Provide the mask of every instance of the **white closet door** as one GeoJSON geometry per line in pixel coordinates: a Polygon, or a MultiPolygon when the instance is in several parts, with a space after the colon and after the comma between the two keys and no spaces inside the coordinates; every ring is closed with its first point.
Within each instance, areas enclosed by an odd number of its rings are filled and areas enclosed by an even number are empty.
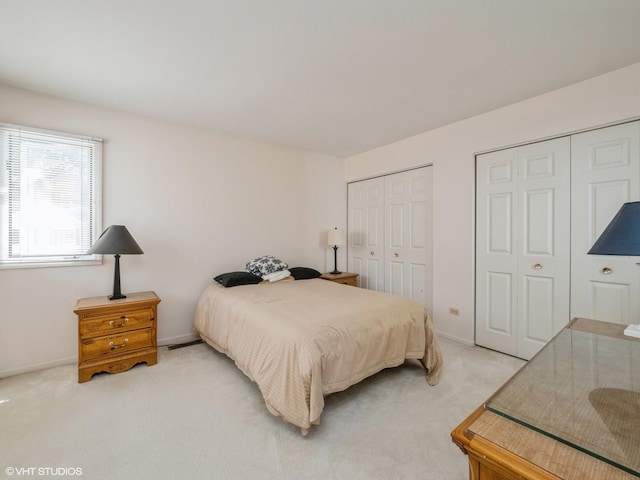
{"type": "Polygon", "coordinates": [[[519,209],[518,276],[517,355],[528,360],[536,353],[568,323],[570,311],[570,217],[570,141],[568,137],[536,143],[518,148],[520,205],[519,209]]]}
{"type": "Polygon", "coordinates": [[[432,237],[431,233],[432,215],[432,171],[431,166],[385,176],[385,291],[410,298],[422,304],[431,312],[432,303],[431,297],[432,285],[432,237]]]}
{"type": "Polygon", "coordinates": [[[476,336],[476,344],[528,359],[541,348],[569,321],[570,233],[570,157],[569,138],[558,139],[481,155],[477,159],[476,336]]]}
{"type": "Polygon", "coordinates": [[[375,178],[348,184],[348,271],[359,274],[357,286],[373,290],[384,291],[384,178],[375,178]]]}
{"type": "Polygon", "coordinates": [[[634,122],[578,134],[572,137],[572,220],[571,317],[583,317],[624,324],[637,323],[640,316],[640,268],[636,264],[637,258],[614,256],[586,255],[588,251],[623,203],[640,199],[640,122],[634,122]]]}
{"type": "Polygon", "coordinates": [[[517,354],[517,316],[518,222],[518,158],[516,148],[481,155],[477,156],[477,183],[476,270],[476,344],[513,355],[517,354]]]}

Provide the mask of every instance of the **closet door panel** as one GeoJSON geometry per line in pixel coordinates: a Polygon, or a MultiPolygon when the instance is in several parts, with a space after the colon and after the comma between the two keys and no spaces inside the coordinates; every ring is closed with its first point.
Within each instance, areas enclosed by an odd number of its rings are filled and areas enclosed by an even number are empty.
{"type": "Polygon", "coordinates": [[[410,293],[410,298],[420,303],[425,302],[425,294],[428,290],[427,280],[428,274],[425,264],[411,264],[409,267],[410,293]]]}
{"type": "Polygon", "coordinates": [[[487,247],[486,251],[488,254],[503,255],[511,255],[514,253],[512,236],[514,227],[513,222],[513,214],[514,196],[512,192],[492,194],[487,196],[487,247]]]}
{"type": "Polygon", "coordinates": [[[365,276],[364,279],[365,283],[360,285],[363,288],[380,291],[384,291],[384,277],[383,270],[384,266],[382,261],[378,258],[374,259],[367,259],[366,264],[365,276]]]}
{"type": "Polygon", "coordinates": [[[425,251],[427,247],[427,231],[428,205],[426,201],[415,201],[410,204],[409,208],[410,222],[412,227],[409,232],[411,236],[409,240],[411,249],[415,251],[416,250],[425,251]]]}
{"type": "Polygon", "coordinates": [[[593,245],[599,236],[604,230],[618,210],[617,205],[620,206],[631,198],[631,179],[628,178],[609,181],[592,182],[587,184],[586,219],[587,223],[586,227],[586,236],[584,245],[593,245]]]}
{"type": "Polygon", "coordinates": [[[524,211],[524,233],[523,237],[524,243],[523,250],[525,255],[544,255],[549,256],[553,255],[554,251],[553,241],[554,241],[554,189],[540,189],[542,190],[528,191],[523,195],[524,211]]]}
{"type": "Polygon", "coordinates": [[[389,274],[387,280],[386,291],[398,295],[405,295],[405,284],[404,280],[405,274],[404,264],[401,262],[394,262],[392,261],[387,263],[388,270],[389,274]]]}
{"type": "Polygon", "coordinates": [[[395,249],[402,249],[405,247],[404,232],[405,234],[404,225],[404,203],[392,203],[387,206],[386,210],[388,214],[387,219],[387,225],[389,226],[388,237],[389,238],[388,247],[395,249]]]}
{"type": "Polygon", "coordinates": [[[614,256],[586,255],[588,251],[619,209],[623,203],[640,199],[640,121],[624,124],[574,135],[572,139],[572,222],[571,315],[625,324],[636,323],[640,315],[640,268],[635,264],[637,258],[614,256]]]}
{"type": "MultiPolygon", "coordinates": [[[[608,282],[603,282],[593,281],[589,283],[591,288],[590,297],[590,307],[593,317],[602,319],[611,318],[620,318],[624,320],[625,316],[619,313],[629,311],[630,303],[630,284],[619,284],[608,282]]],[[[638,323],[636,318],[633,322],[628,317],[625,321],[621,322],[625,324],[632,323],[638,323]]]]}
{"type": "Polygon", "coordinates": [[[517,305],[517,242],[518,238],[517,223],[518,202],[517,151],[512,149],[477,156],[477,198],[476,287],[476,344],[514,355],[517,353],[516,323],[517,305]]]}
{"type": "Polygon", "coordinates": [[[359,274],[358,283],[359,287],[375,290],[384,290],[384,267],[383,263],[384,253],[384,183],[382,179],[373,179],[364,181],[348,184],[348,271],[359,274]]]}
{"type": "Polygon", "coordinates": [[[430,310],[432,305],[430,297],[431,289],[431,245],[428,234],[431,217],[431,168],[426,167],[385,176],[385,232],[386,236],[385,259],[386,291],[411,298],[430,310]]]}
{"type": "Polygon", "coordinates": [[[556,139],[518,147],[520,208],[519,223],[520,240],[518,248],[518,284],[519,288],[518,323],[518,356],[529,359],[569,322],[570,310],[569,298],[570,280],[570,138],[564,137],[556,139]]]}
{"type": "MultiPolygon", "coordinates": [[[[511,352],[504,352],[515,355],[515,328],[514,315],[515,309],[512,303],[513,297],[513,275],[506,273],[488,271],[486,274],[486,292],[484,301],[485,307],[481,313],[484,320],[480,326],[486,331],[482,331],[482,337],[489,338],[493,334],[505,337],[502,340],[506,341],[510,339],[509,345],[513,344],[511,352]]],[[[479,344],[487,346],[491,348],[492,344],[485,340],[484,342],[479,344]]]]}
{"type": "Polygon", "coordinates": [[[522,307],[524,331],[520,333],[524,341],[545,344],[557,333],[553,323],[554,311],[553,307],[555,286],[554,283],[554,278],[528,275],[523,275],[523,286],[522,307]]]}

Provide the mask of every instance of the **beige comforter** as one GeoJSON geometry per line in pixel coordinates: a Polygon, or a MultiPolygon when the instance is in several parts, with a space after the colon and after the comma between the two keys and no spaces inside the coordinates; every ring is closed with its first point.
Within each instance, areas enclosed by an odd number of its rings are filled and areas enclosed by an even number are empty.
{"type": "Polygon", "coordinates": [[[405,359],[419,359],[425,368],[429,385],[434,385],[438,382],[442,360],[441,353],[431,320],[422,305],[402,297],[339,284],[321,279],[313,279],[249,285],[226,288],[214,282],[202,294],[195,314],[194,327],[204,341],[229,356],[248,377],[258,384],[269,411],[300,427],[305,435],[312,424],[318,424],[324,405],[324,395],[342,390],[385,368],[401,365],[405,359]]]}

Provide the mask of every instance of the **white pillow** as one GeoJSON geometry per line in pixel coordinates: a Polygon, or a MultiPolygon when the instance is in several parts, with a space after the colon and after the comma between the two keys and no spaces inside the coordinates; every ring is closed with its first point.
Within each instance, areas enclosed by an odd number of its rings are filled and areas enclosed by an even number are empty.
{"type": "Polygon", "coordinates": [[[270,282],[276,282],[291,276],[291,275],[290,271],[286,270],[279,270],[281,271],[273,272],[263,276],[263,280],[267,280],[270,282]]]}

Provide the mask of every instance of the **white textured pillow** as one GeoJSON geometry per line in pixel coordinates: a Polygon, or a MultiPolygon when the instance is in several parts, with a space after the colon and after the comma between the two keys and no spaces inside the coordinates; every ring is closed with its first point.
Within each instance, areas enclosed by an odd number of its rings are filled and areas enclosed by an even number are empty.
{"type": "Polygon", "coordinates": [[[289,267],[286,263],[272,256],[267,255],[255,259],[246,264],[246,271],[262,277],[268,274],[279,271],[285,270],[289,267]]]}
{"type": "Polygon", "coordinates": [[[282,270],[274,272],[273,272],[266,275],[262,277],[265,281],[267,280],[272,283],[275,282],[279,281],[291,276],[291,272],[287,270],[282,270]]]}

